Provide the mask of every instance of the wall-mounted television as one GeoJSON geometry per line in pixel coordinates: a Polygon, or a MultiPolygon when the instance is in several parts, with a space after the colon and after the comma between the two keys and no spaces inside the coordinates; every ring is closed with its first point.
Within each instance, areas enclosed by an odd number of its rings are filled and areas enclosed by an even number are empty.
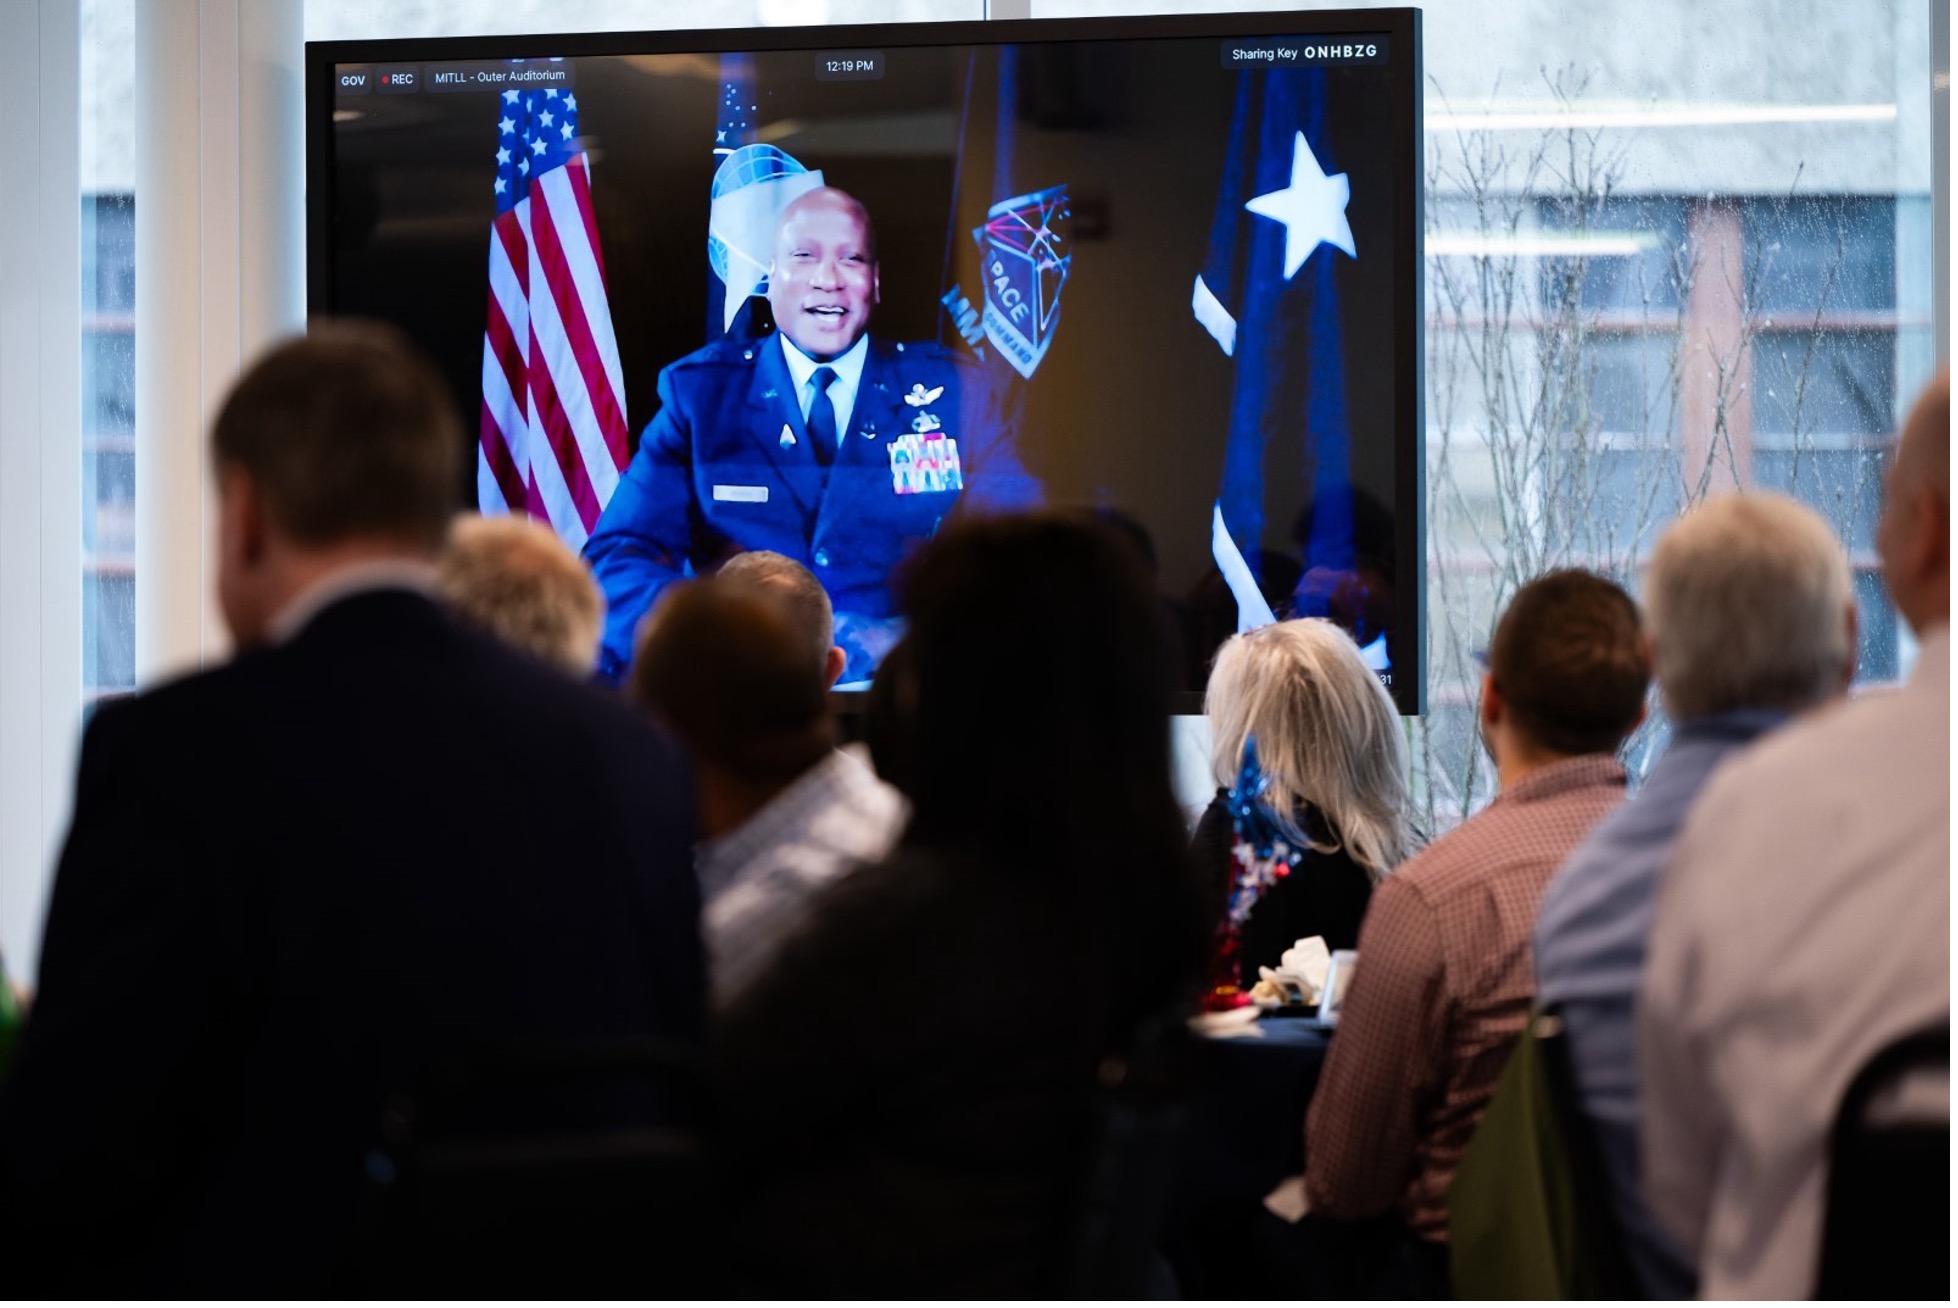
{"type": "Polygon", "coordinates": [[[1173,17],[318,43],[307,45],[309,311],[393,320],[431,351],[473,422],[469,498],[486,512],[521,511],[547,520],[589,561],[609,600],[603,675],[622,674],[635,627],[660,589],[744,549],[771,548],[805,562],[831,591],[850,685],[863,686],[900,630],[891,579],[948,516],[1040,505],[1093,511],[1128,533],[1150,562],[1181,652],[1184,710],[1195,711],[1212,652],[1234,630],[1276,617],[1325,616],[1350,631],[1405,713],[1424,707],[1419,11],[1383,9],[1173,17]]]}

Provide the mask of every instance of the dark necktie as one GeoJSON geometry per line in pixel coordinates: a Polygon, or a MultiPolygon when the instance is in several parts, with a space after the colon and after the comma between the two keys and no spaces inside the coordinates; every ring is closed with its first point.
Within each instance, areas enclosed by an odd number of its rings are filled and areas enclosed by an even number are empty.
{"type": "Polygon", "coordinates": [[[814,391],[806,422],[806,429],[817,460],[824,467],[830,466],[836,453],[838,437],[834,404],[828,398],[826,392],[837,376],[835,370],[827,366],[820,366],[810,376],[814,391]]]}

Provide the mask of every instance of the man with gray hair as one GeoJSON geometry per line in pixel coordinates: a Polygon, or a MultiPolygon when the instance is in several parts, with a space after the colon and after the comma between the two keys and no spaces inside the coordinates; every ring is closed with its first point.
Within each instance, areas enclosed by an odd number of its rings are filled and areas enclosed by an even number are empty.
{"type": "Polygon", "coordinates": [[[817,893],[858,865],[885,857],[909,816],[902,795],[879,779],[858,751],[835,748],[826,695],[845,665],[845,652],[833,645],[830,600],[809,569],[781,554],[757,551],[737,555],[710,578],[674,587],[660,597],[641,632],[631,680],[632,696],[681,741],[694,760],[702,840],[695,851],[713,1004],[722,1009],[764,972],[817,893]]]}
{"type": "Polygon", "coordinates": [[[1855,667],[1855,610],[1846,551],[1815,512],[1780,495],[1749,492],[1709,500],[1670,526],[1656,545],[1644,581],[1646,636],[1662,701],[1673,724],[1673,740],[1637,795],[1595,827],[1546,888],[1534,934],[1539,1004],[1560,1006],[1582,1105],[1596,1133],[1633,1274],[1650,1298],[1690,1298],[1694,1288],[1693,1268],[1654,1220],[1638,1183],[1640,1085],[1633,1017],[1660,876],[1690,804],[1722,760],[1800,712],[1842,694],[1855,667]]]}
{"type": "Polygon", "coordinates": [[[829,595],[810,570],[786,555],[767,550],[750,550],[736,555],[721,566],[715,575],[733,585],[757,588],[778,597],[803,638],[803,643],[816,652],[822,667],[822,686],[825,691],[834,685],[843,670],[846,652],[834,644],[834,613],[829,595]]]}
{"type": "MultiPolygon", "coordinates": [[[[1653,1211],[1697,1266],[1704,1297],[1795,1299],[1817,1292],[1832,1123],[1857,1072],[1890,1043],[1927,1027],[1948,1027],[1950,1006],[1949,380],[1941,374],[1915,404],[1890,462],[1876,537],[1888,593],[1920,644],[1906,683],[1818,711],[1721,768],[1686,818],[1660,888],[1637,1013],[1646,1193],[1653,1211]]],[[[1941,1245],[1922,1251],[1942,1269],[1947,1250],[1941,1245]]]]}

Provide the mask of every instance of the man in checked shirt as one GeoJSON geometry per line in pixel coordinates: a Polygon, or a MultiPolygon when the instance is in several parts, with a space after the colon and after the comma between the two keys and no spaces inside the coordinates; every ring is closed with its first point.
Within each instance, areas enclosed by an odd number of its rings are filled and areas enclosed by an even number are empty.
{"type": "Polygon", "coordinates": [[[1613,754],[1643,717],[1649,672],[1637,608],[1620,587],[1587,572],[1569,570],[1549,573],[1520,589],[1497,624],[1482,689],[1480,729],[1498,770],[1499,794],[1489,807],[1412,858],[1376,888],[1358,940],[1359,962],[1309,1112],[1306,1143],[1307,1245],[1316,1264],[1334,1255],[1342,1267],[1316,1267],[1354,1295],[1399,1298],[1448,1297],[1447,1189],[1534,1002],[1532,933],[1541,894],[1552,875],[1592,826],[1624,798],[1627,774],[1613,754]]]}
{"type": "Polygon", "coordinates": [[[780,553],[753,551],[735,555],[711,578],[674,587],[662,595],[640,635],[631,679],[634,698],[675,734],[693,757],[701,841],[696,850],[712,1008],[722,1011],[772,964],[778,949],[801,922],[812,900],[834,881],[890,852],[909,814],[904,797],[877,777],[858,746],[836,749],[826,695],[845,665],[845,652],[833,644],[833,614],[827,592],[807,568],[780,553]]]}

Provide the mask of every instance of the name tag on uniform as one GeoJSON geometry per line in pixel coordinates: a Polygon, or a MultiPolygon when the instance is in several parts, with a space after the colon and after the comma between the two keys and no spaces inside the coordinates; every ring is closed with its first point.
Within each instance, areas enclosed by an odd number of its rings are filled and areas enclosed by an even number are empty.
{"type": "Polygon", "coordinates": [[[950,438],[935,435],[930,438],[911,432],[892,441],[888,446],[894,493],[900,495],[963,490],[962,472],[956,441],[950,438]]]}
{"type": "Polygon", "coordinates": [[[767,503],[769,498],[769,486],[724,485],[717,484],[712,487],[712,499],[717,502],[744,503],[767,503]]]}

